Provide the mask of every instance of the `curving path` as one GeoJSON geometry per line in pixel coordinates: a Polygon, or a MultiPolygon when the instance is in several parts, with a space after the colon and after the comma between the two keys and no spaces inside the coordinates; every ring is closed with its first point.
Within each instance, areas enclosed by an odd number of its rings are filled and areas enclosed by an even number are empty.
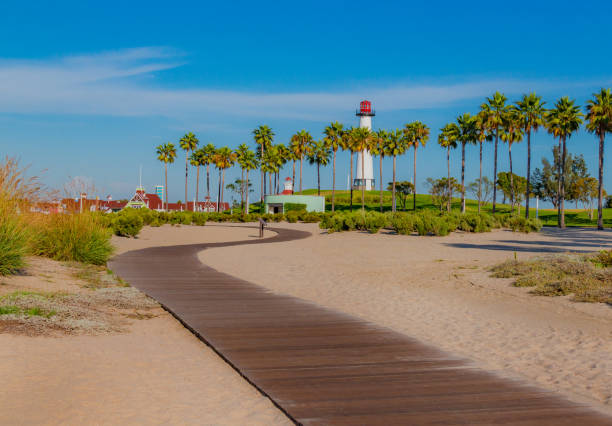
{"type": "Polygon", "coordinates": [[[149,248],[125,253],[113,259],[110,266],[122,278],[158,301],[198,337],[211,347],[247,380],[267,396],[297,424],[489,424],[612,425],[611,419],[545,391],[496,376],[470,366],[469,362],[449,355],[404,335],[348,315],[293,297],[271,293],[267,289],[210,268],[199,261],[196,253],[209,248],[245,244],[267,244],[309,237],[309,232],[276,228],[277,236],[259,240],[149,248]]]}

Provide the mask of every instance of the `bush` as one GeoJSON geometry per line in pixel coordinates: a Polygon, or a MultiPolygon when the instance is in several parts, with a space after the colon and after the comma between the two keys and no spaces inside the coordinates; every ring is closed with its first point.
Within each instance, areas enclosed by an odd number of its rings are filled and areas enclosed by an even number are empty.
{"type": "Polygon", "coordinates": [[[208,214],[201,212],[197,212],[192,214],[192,224],[198,226],[205,226],[207,219],[208,214]]]}
{"type": "Polygon", "coordinates": [[[523,233],[538,232],[542,227],[542,222],[538,219],[531,218],[527,219],[521,216],[510,216],[504,219],[503,224],[509,228],[514,232],[525,232],[523,233]]]}
{"type": "Polygon", "coordinates": [[[306,211],[306,204],[296,203],[285,203],[283,207],[285,213],[292,211],[306,211]]]}
{"type": "Polygon", "coordinates": [[[295,211],[289,211],[285,216],[287,222],[291,223],[295,223],[297,222],[299,217],[299,213],[295,211]]]}
{"type": "Polygon", "coordinates": [[[374,234],[378,232],[379,230],[387,225],[387,218],[384,214],[377,212],[370,211],[365,214],[365,227],[368,232],[374,234]]]}
{"type": "Polygon", "coordinates": [[[8,214],[7,210],[0,207],[0,275],[8,275],[16,272],[20,269],[25,266],[24,258],[28,252],[28,246],[30,235],[26,225],[22,219],[13,214],[8,214]]]}
{"type": "Polygon", "coordinates": [[[131,237],[136,237],[142,229],[144,222],[140,214],[126,210],[116,216],[112,222],[112,229],[116,236],[131,237]]]}
{"type": "Polygon", "coordinates": [[[407,235],[411,234],[415,231],[416,227],[416,217],[412,214],[393,214],[389,219],[390,227],[396,232],[401,235],[407,235]]]}
{"type": "MultiPolygon", "coordinates": [[[[35,254],[62,261],[74,261],[91,264],[104,265],[114,251],[110,242],[111,230],[103,225],[97,217],[91,214],[84,213],[82,214],[60,214],[42,215],[36,223],[32,250],[35,254]]],[[[140,217],[136,216],[141,221],[140,217]]]]}
{"type": "Polygon", "coordinates": [[[607,195],[605,206],[605,208],[612,208],[612,195],[608,196],[607,195]]]}

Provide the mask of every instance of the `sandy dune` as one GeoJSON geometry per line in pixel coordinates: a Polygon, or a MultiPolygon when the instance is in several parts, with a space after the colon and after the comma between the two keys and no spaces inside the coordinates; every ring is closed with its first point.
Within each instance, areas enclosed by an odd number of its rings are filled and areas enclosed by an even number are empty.
{"type": "Polygon", "coordinates": [[[576,303],[564,298],[534,297],[527,290],[510,286],[508,280],[490,278],[486,267],[517,255],[521,259],[544,252],[589,251],[612,246],[612,232],[599,233],[591,230],[546,231],[530,235],[499,231],[482,234],[456,234],[446,237],[426,237],[352,233],[323,234],[316,225],[279,223],[278,227],[295,227],[312,231],[314,237],[304,240],[258,246],[239,246],[206,250],[199,255],[202,261],[215,268],[279,292],[296,296],[384,325],[475,361],[477,365],[510,377],[520,378],[612,414],[612,309],[608,305],[576,303]]]}

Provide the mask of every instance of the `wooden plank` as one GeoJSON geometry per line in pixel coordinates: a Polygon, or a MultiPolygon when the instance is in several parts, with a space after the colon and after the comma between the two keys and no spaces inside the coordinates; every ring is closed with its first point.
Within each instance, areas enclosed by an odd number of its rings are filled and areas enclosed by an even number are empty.
{"type": "Polygon", "coordinates": [[[457,358],[409,337],[380,326],[290,296],[275,294],[264,288],[215,270],[201,263],[196,254],[205,249],[246,244],[267,244],[304,238],[311,234],[302,231],[275,229],[276,236],[268,239],[152,248],[125,253],[113,259],[110,267],[125,280],[157,300],[279,407],[295,422],[301,424],[535,424],[612,425],[612,419],[548,392],[474,368],[467,360],[457,358]]]}

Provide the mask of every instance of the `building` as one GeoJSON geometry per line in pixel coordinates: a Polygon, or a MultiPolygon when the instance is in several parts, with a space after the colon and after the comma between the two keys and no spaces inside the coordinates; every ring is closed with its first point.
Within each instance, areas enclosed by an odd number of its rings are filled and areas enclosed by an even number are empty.
{"type": "Polygon", "coordinates": [[[162,185],[156,185],[155,188],[155,194],[162,200],[164,200],[164,186],[162,185]]]}
{"type": "MultiPolygon", "coordinates": [[[[361,189],[365,184],[365,190],[371,190],[375,189],[375,184],[373,166],[373,158],[369,151],[365,150],[363,153],[363,168],[362,165],[362,157],[361,153],[358,153],[357,158],[357,166],[356,177],[353,182],[353,189],[361,189]],[[363,170],[363,177],[362,174],[362,168],[363,170]]],[[[356,116],[360,116],[359,128],[366,128],[371,131],[372,129],[372,124],[371,120],[375,113],[370,101],[365,100],[360,103],[360,107],[356,112],[356,116]]]]}
{"type": "Polygon", "coordinates": [[[280,194],[272,195],[266,195],[264,198],[265,212],[273,214],[280,213],[284,213],[286,210],[285,206],[288,204],[294,204],[304,205],[307,212],[325,212],[325,197],[321,196],[299,195],[294,195],[292,179],[287,177],[284,183],[284,189],[280,194]]]}

